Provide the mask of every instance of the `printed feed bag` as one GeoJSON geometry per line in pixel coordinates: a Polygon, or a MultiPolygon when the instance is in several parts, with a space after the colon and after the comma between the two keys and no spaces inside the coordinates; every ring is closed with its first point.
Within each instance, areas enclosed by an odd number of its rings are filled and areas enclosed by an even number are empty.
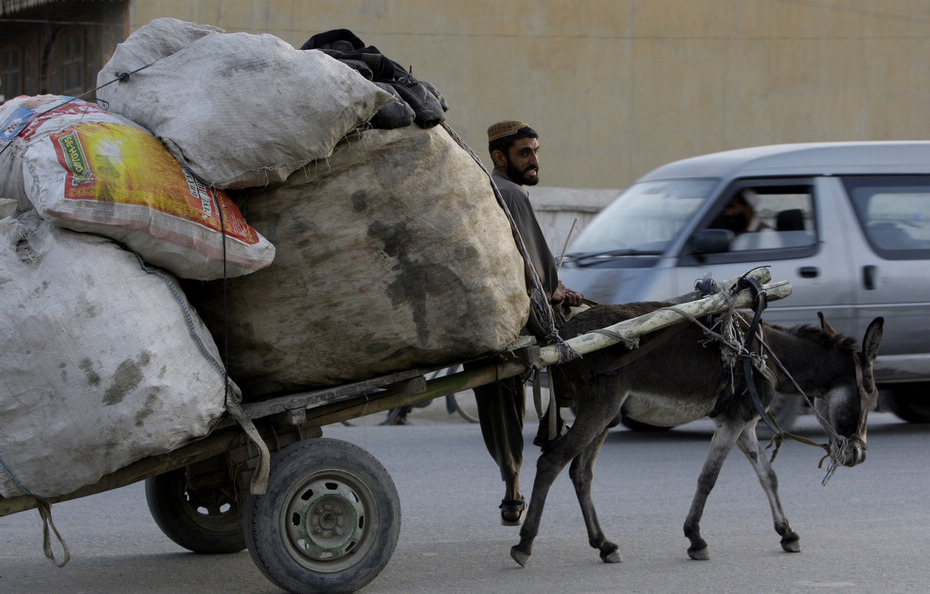
{"type": "Polygon", "coordinates": [[[226,193],[209,187],[189,170],[181,166],[157,139],[147,132],[125,123],[99,122],[74,125],[32,141],[23,158],[26,197],[45,219],[73,230],[100,234],[119,241],[138,253],[149,263],[163,267],[183,278],[207,280],[248,274],[269,265],[274,257],[274,247],[248,224],[226,193]]]}
{"type": "Polygon", "coordinates": [[[140,126],[120,116],[106,112],[94,104],[68,96],[52,95],[27,96],[23,95],[9,100],[0,105],[0,197],[17,199],[20,203],[19,210],[23,211],[32,208],[25,194],[23,163],[24,152],[34,143],[53,133],[84,123],[104,122],[121,124],[143,130],[140,126]]]}

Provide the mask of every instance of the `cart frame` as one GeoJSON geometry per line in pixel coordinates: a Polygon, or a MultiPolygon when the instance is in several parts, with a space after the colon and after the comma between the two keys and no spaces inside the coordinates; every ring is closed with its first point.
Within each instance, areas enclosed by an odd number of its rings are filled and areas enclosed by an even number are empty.
{"type": "MultiPolygon", "coordinates": [[[[231,552],[249,546],[250,552],[264,574],[281,587],[293,591],[354,590],[372,581],[386,564],[392,554],[399,530],[400,510],[392,480],[373,458],[359,462],[355,450],[337,455],[348,459],[340,462],[305,460],[303,466],[308,473],[317,465],[334,471],[340,491],[330,496],[340,513],[365,514],[351,498],[338,494],[345,490],[385,490],[371,493],[368,501],[375,518],[394,524],[384,541],[367,547],[380,550],[381,558],[357,578],[352,563],[329,574],[327,561],[350,559],[348,550],[331,530],[320,543],[302,530],[297,534],[284,525],[275,539],[284,541],[289,553],[276,554],[290,564],[297,559],[294,577],[280,576],[283,569],[267,559],[269,546],[262,527],[269,522],[274,533],[275,510],[261,511],[257,502],[264,496],[264,487],[255,489],[254,476],[269,472],[262,457],[263,445],[278,457],[308,440],[322,437],[323,426],[467,390],[567,360],[690,319],[753,305],[756,294],[747,288],[731,294],[739,278],[720,283],[721,291],[701,298],[693,293],[671,300],[676,305],[568,340],[562,345],[539,346],[532,337],[521,337],[505,351],[470,362],[469,369],[437,377],[435,371],[449,366],[405,370],[357,382],[242,404],[240,421],[226,413],[209,434],[172,451],[139,460],[71,493],[44,500],[29,496],[0,499],[0,516],[99,493],[146,480],[150,509],[160,527],[176,542],[198,552],[231,552]],[[246,537],[227,548],[191,545],[169,533],[159,518],[152,500],[162,496],[150,489],[157,477],[182,471],[180,497],[189,491],[225,492],[230,503],[259,526],[246,527],[246,537]],[[291,550],[297,541],[304,547],[309,539],[311,561],[302,558],[303,552],[291,550]],[[264,444],[257,444],[255,432],[249,437],[249,425],[253,425],[264,444]],[[318,574],[323,581],[305,583],[318,574]]],[[[769,301],[788,297],[792,291],[787,281],[761,285],[769,301]]],[[[771,281],[768,269],[757,269],[746,274],[762,284],[771,281]]],[[[283,504],[291,515],[310,514],[304,507],[293,509],[293,493],[283,504]]]]}

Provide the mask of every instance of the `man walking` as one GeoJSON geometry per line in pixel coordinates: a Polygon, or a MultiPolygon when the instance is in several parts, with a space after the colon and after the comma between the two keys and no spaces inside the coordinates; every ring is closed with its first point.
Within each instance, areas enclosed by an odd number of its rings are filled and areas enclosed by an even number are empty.
{"type": "MultiPolygon", "coordinates": [[[[525,186],[533,186],[539,182],[538,134],[525,123],[518,121],[502,121],[488,128],[489,151],[494,165],[492,178],[511,214],[517,229],[523,240],[527,254],[539,278],[543,291],[553,307],[557,326],[565,320],[560,314],[563,306],[580,306],[584,298],[581,294],[566,288],[558,279],[557,264],[538,223],[525,186]]],[[[486,447],[500,469],[502,479],[505,483],[505,496],[500,505],[502,525],[519,525],[527,508],[527,503],[520,490],[519,477],[523,453],[523,420],[525,413],[524,376],[517,376],[475,388],[479,419],[486,447]]]]}

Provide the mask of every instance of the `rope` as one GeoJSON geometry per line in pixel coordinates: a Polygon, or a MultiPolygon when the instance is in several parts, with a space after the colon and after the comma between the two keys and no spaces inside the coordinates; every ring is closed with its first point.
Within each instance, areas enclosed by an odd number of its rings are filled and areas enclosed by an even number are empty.
{"type": "MultiPolygon", "coordinates": [[[[189,334],[203,356],[224,380],[224,398],[225,408],[259,450],[259,465],[251,481],[250,491],[256,495],[265,493],[270,472],[270,451],[251,419],[246,416],[240,405],[236,391],[230,399],[231,380],[224,365],[211,354],[198,333],[186,300],[175,284],[164,274],[147,266],[139,254],[135,254],[143,271],[163,281],[181,309],[189,334]]],[[[223,256],[224,324],[227,317],[226,312],[226,237],[221,205],[217,204],[223,236],[223,256]]],[[[228,343],[224,330],[224,347],[228,361],[228,343]]]]}
{"type": "Polygon", "coordinates": [[[226,378],[226,372],[224,367],[210,352],[198,333],[185,297],[181,292],[173,281],[166,275],[157,270],[148,267],[140,255],[133,252],[137,259],[142,270],[148,274],[157,278],[165,284],[181,310],[188,332],[201,353],[219,375],[226,378]]]}
{"type": "Polygon", "coordinates": [[[63,567],[70,561],[70,551],[64,540],[55,526],[52,518],[51,507],[47,500],[36,498],[36,506],[43,523],[43,550],[46,557],[54,564],[58,567],[63,567]],[[51,546],[50,529],[62,547],[63,559],[59,562],[56,558],[51,546]]]}
{"type": "MultiPolygon", "coordinates": [[[[117,73],[114,79],[74,97],[70,97],[66,100],[52,106],[42,112],[34,113],[30,120],[34,119],[51,111],[59,108],[69,103],[90,95],[100,89],[116,82],[124,82],[128,81],[131,75],[151,66],[156,62],[153,62],[127,73],[117,73]]],[[[0,150],[0,156],[12,145],[12,137],[0,150]]],[[[102,103],[106,103],[104,100],[102,103]]]]}
{"type": "Polygon", "coordinates": [[[51,504],[45,499],[34,494],[20,482],[0,460],[0,468],[12,481],[19,490],[26,495],[33,498],[43,524],[43,550],[46,557],[54,564],[58,567],[64,567],[69,561],[71,556],[69,548],[54,523],[51,511],[51,504]],[[60,544],[62,549],[63,557],[60,563],[56,558],[52,548],[51,537],[52,532],[60,544]]]}
{"type": "MultiPolygon", "coordinates": [[[[763,327],[761,323],[754,331],[764,353],[755,354],[744,345],[743,334],[739,329],[739,324],[745,325],[748,331],[752,331],[752,324],[746,321],[744,317],[736,314],[735,299],[729,298],[729,308],[719,317],[718,324],[722,327],[720,332],[716,332],[689,313],[674,306],[664,308],[677,313],[700,327],[709,340],[717,342],[720,346],[721,355],[730,371],[730,386],[734,385],[734,369],[738,360],[743,359],[751,362],[751,367],[747,374],[747,385],[751,380],[751,368],[763,374],[767,381],[774,383],[774,373],[767,367],[765,353],[770,355],[778,367],[788,378],[814,411],[821,423],[840,447],[839,451],[844,451],[849,439],[839,435],[836,431],[817,410],[809,397],[778,358],[764,339],[763,327]]],[[[825,487],[837,468],[837,459],[827,444],[819,443],[781,429],[769,411],[761,410],[760,414],[773,431],[774,435],[766,449],[774,447],[769,463],[773,463],[785,438],[824,449],[826,453],[817,465],[821,469],[825,460],[830,457],[831,463],[821,483],[825,487]]]]}
{"type": "MultiPolygon", "coordinates": [[[[234,398],[230,401],[228,392],[230,380],[225,365],[223,371],[225,377],[226,391],[224,396],[228,413],[234,418],[259,451],[259,464],[251,479],[250,488],[250,493],[256,495],[265,494],[270,474],[270,451],[254,423],[244,412],[241,407],[238,399],[234,398]]],[[[219,215],[222,238],[223,268],[223,356],[225,361],[229,361],[228,344],[228,332],[227,249],[225,225],[222,206],[217,199],[217,208],[219,215]]]]}

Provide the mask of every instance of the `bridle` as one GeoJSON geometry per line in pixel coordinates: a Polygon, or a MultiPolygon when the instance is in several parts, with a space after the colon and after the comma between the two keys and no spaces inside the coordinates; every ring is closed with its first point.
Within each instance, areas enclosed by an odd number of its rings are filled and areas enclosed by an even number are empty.
{"type": "MultiPolygon", "coordinates": [[[[817,409],[812,400],[801,387],[764,340],[759,331],[761,315],[768,303],[765,292],[758,280],[743,276],[733,290],[748,288],[752,291],[755,303],[752,320],[748,324],[748,329],[734,365],[738,362],[741,366],[747,390],[756,411],[774,435],[766,449],[775,446],[769,463],[774,461],[785,438],[822,448],[826,452],[818,464],[818,468],[822,468],[824,461],[829,458],[830,464],[821,485],[825,486],[835,472],[838,460],[835,451],[846,452],[849,442],[857,442],[864,452],[868,450],[867,442],[862,439],[867,421],[867,414],[863,414],[872,396],[866,390],[861,358],[858,352],[852,352],[856,376],[856,382],[860,403],[859,423],[856,432],[849,438],[842,436],[817,409]],[[822,425],[828,432],[836,448],[831,448],[828,444],[818,443],[804,437],[785,431],[779,427],[774,417],[763,405],[754,380],[754,372],[758,370],[771,384],[774,380],[772,373],[759,358],[753,358],[753,342],[758,339],[761,348],[767,353],[803,397],[822,425]]],[[[732,379],[729,390],[733,390],[732,379]]]]}

